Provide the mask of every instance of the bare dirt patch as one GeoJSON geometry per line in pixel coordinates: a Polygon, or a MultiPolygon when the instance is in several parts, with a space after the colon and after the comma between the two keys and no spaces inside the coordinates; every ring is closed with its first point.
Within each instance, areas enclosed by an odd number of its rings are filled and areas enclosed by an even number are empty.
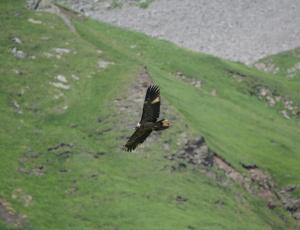
{"type": "MultiPolygon", "coordinates": [[[[120,123],[120,127],[124,126],[124,116],[129,124],[125,127],[127,130],[126,139],[132,134],[137,123],[141,117],[145,94],[148,86],[154,84],[150,77],[149,73],[146,66],[144,66],[133,83],[128,89],[125,96],[123,95],[115,99],[114,102],[117,113],[121,115],[117,117],[122,117],[122,120],[117,121],[120,123]]],[[[144,144],[140,145],[138,149],[142,150],[149,142],[150,144],[156,133],[156,131],[149,136],[144,144]]]]}
{"type": "Polygon", "coordinates": [[[14,210],[9,202],[1,198],[0,199],[0,219],[4,221],[7,225],[17,228],[21,228],[25,227],[26,223],[26,216],[24,215],[19,214],[14,210]]]}

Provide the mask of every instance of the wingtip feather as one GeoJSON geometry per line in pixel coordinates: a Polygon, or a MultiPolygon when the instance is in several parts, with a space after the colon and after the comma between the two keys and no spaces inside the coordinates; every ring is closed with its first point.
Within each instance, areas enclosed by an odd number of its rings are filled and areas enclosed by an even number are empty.
{"type": "Polygon", "coordinates": [[[148,98],[154,99],[160,95],[160,90],[158,85],[150,85],[147,90],[146,95],[147,99],[148,98]]]}

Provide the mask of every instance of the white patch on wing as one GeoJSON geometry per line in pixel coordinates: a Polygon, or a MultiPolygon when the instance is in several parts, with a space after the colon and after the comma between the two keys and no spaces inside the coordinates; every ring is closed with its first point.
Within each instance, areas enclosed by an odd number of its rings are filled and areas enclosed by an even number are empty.
{"type": "Polygon", "coordinates": [[[158,97],[154,99],[151,103],[152,104],[154,104],[160,102],[160,97],[158,97]]]}

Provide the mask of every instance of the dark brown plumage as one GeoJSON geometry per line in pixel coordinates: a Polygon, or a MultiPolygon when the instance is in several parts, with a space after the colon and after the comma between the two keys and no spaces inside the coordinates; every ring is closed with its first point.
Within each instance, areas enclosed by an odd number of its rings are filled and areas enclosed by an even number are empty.
{"type": "Polygon", "coordinates": [[[164,119],[157,121],[159,117],[160,111],[160,92],[159,87],[155,85],[152,85],[148,87],[146,94],[144,103],[142,116],[140,121],[137,125],[133,134],[125,145],[125,151],[131,151],[135,149],[139,144],[143,143],[146,139],[151,133],[153,131],[159,131],[170,127],[170,123],[168,120],[164,119]]]}

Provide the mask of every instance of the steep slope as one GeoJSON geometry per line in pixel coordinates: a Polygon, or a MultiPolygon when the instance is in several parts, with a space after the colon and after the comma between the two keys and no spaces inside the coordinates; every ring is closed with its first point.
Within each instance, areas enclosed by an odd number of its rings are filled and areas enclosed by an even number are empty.
{"type": "MultiPolygon", "coordinates": [[[[256,94],[257,86],[264,86],[297,102],[300,96],[298,92],[268,74],[234,63],[179,48],[168,42],[152,39],[144,35],[113,27],[84,18],[65,9],[61,9],[71,20],[76,31],[72,32],[59,16],[40,11],[34,12],[26,9],[23,1],[5,1],[0,2],[1,15],[0,58],[1,143],[0,179],[0,229],[25,228],[30,229],[205,229],[294,229],[298,227],[290,214],[279,205],[269,209],[265,200],[248,191],[215,166],[192,165],[184,160],[177,162],[171,161],[169,157],[184,148],[188,140],[203,135],[211,151],[221,156],[241,175],[249,174],[239,163],[254,163],[261,169],[272,175],[275,185],[274,189],[278,191],[290,184],[299,183],[299,119],[297,115],[287,120],[280,113],[280,108],[270,106],[256,94]],[[124,153],[121,148],[140,115],[144,85],[151,79],[161,86],[165,116],[172,120],[173,125],[171,129],[152,137],[134,153],[124,153]]],[[[295,188],[294,194],[299,196],[299,189],[295,188]]]]}
{"type": "Polygon", "coordinates": [[[281,81],[281,84],[285,84],[286,85],[295,92],[299,92],[300,82],[300,47],[294,49],[274,55],[269,56],[264,58],[260,60],[255,63],[255,67],[266,72],[271,73],[276,76],[277,79],[281,81]]]}

